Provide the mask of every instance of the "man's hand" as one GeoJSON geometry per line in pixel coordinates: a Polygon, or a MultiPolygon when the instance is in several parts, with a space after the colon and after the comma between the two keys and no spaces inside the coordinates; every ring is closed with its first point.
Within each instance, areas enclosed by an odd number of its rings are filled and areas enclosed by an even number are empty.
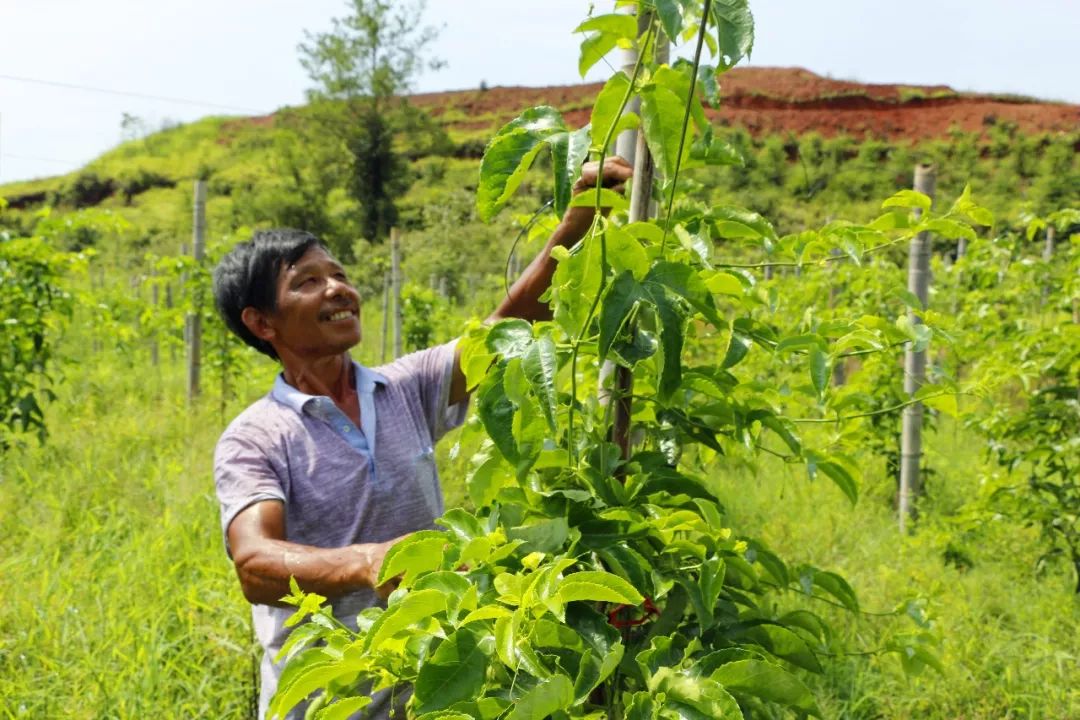
{"type": "MultiPolygon", "coordinates": [[[[617,192],[623,192],[626,181],[630,179],[633,173],[633,168],[625,159],[619,156],[613,156],[605,159],[602,176],[602,186],[617,192]]],[[[581,175],[575,184],[573,191],[575,195],[590,189],[596,189],[597,179],[601,175],[599,162],[591,161],[583,165],[581,175]]]]}
{"type": "Polygon", "coordinates": [[[377,595],[384,600],[397,588],[400,582],[400,575],[389,579],[381,585],[377,584],[379,575],[386,556],[391,547],[408,535],[406,534],[385,542],[360,545],[356,546],[364,558],[366,565],[364,576],[365,583],[374,589],[377,595]]]}
{"type": "MultiPolygon", "coordinates": [[[[582,172],[573,189],[573,194],[577,195],[595,189],[599,180],[603,187],[619,193],[623,192],[627,181],[632,177],[633,169],[627,161],[620,156],[606,157],[602,170],[598,162],[592,161],[585,164],[582,168],[582,172]]],[[[592,221],[595,209],[591,207],[570,207],[564,216],[562,224],[582,234],[592,221]]]]}

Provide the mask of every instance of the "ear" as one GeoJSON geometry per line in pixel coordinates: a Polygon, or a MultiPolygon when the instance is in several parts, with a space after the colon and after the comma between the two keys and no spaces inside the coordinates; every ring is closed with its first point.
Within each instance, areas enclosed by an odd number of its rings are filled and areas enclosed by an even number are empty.
{"type": "Polygon", "coordinates": [[[241,320],[251,333],[257,338],[270,343],[276,336],[275,330],[265,313],[253,307],[249,306],[244,308],[241,314],[241,320]]]}

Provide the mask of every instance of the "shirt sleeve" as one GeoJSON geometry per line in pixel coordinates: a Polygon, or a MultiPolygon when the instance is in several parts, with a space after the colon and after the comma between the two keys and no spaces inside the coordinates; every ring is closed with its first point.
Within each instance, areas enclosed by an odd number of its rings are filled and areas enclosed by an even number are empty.
{"type": "Polygon", "coordinates": [[[448,405],[456,359],[456,348],[457,340],[405,356],[396,361],[401,370],[415,379],[420,398],[425,420],[433,441],[437,441],[450,430],[459,426],[464,422],[468,409],[468,398],[454,405],[448,405]]]}
{"type": "Polygon", "coordinates": [[[240,428],[229,427],[219,440],[214,454],[214,471],[216,491],[220,506],[221,525],[226,551],[232,557],[228,542],[228,528],[232,521],[241,511],[255,503],[267,500],[286,501],[281,480],[264,450],[265,444],[240,428]]]}

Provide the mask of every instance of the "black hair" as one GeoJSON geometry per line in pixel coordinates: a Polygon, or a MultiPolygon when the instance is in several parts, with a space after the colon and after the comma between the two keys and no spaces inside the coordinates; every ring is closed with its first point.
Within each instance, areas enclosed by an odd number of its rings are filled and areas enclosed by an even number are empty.
{"type": "Polygon", "coordinates": [[[304,231],[286,228],[255,231],[250,240],[238,244],[223,257],[213,271],[213,290],[216,307],[227,327],[248,345],[274,359],[278,357],[271,344],[255,336],[242,321],[242,312],[248,306],[264,312],[273,312],[276,308],[277,279],[281,269],[295,263],[312,247],[327,248],[316,236],[304,231]]]}

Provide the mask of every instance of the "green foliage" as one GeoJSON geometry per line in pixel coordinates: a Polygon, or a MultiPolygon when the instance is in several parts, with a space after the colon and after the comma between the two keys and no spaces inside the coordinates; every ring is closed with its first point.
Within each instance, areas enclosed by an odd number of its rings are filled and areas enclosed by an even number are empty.
{"type": "MultiPolygon", "coordinates": [[[[702,207],[684,199],[667,219],[629,223],[622,210],[598,219],[574,249],[560,249],[550,292],[555,321],[531,325],[516,318],[473,330],[461,341],[462,363],[486,437],[467,483],[475,511],[453,510],[441,521],[450,532],[419,532],[399,542],[386,558],[380,579],[401,578],[386,608],[365,610],[356,631],[344,627],[302,592],[285,599],[299,608],[291,622],[311,616],[315,621],[295,640],[273,704],[282,713],[319,688],[325,708],[351,699],[358,681],[380,690],[406,683],[416,687],[408,708],[416,718],[436,713],[540,718],[553,715],[740,717],[756,708],[782,706],[820,716],[816,702],[795,669],[821,673],[829,625],[812,612],[784,613],[780,599],[788,592],[829,601],[857,613],[860,605],[849,583],[835,572],[785,562],[760,541],[733,534],[718,499],[680,458],[755,457],[764,451],[829,478],[854,502],[860,477],[846,438],[798,431],[799,422],[836,424],[876,414],[855,412],[829,386],[831,364],[845,352],[889,353],[908,342],[924,348],[932,338],[926,327],[865,314],[802,330],[771,325],[761,316],[770,303],[741,264],[715,258],[715,241],[752,243],[780,264],[825,265],[840,254],[857,263],[931,228],[961,235],[984,211],[966,195],[946,213],[932,212],[927,197],[906,191],[886,200],[883,215],[867,225],[838,222],[784,238],[758,213],[731,206],[702,207]],[[613,402],[596,399],[616,390],[605,385],[597,371],[608,357],[635,375],[631,410],[640,438],[632,450],[610,442],[613,402]],[[772,378],[756,378],[745,369],[750,353],[773,364],[772,378]],[[787,404],[813,412],[813,418],[792,417],[787,404]]],[[[534,108],[510,123],[492,140],[482,165],[477,204],[483,217],[492,217],[517,189],[538,151],[553,138],[555,207],[568,183],[558,147],[569,135],[553,108],[534,108]]],[[[671,95],[643,112],[645,137],[674,176],[668,183],[674,196],[685,143],[678,120],[694,101],[687,78],[696,76],[697,58],[688,76],[668,67],[651,67],[638,92],[671,95]]],[[[917,643],[898,633],[885,646],[912,672],[938,662],[921,634],[917,643]]],[[[603,15],[586,23],[592,30],[626,24],[603,15]]],[[[600,93],[606,118],[619,83],[600,93]]],[[[624,91],[616,117],[631,95],[624,91]]]]}
{"type": "Polygon", "coordinates": [[[48,434],[42,405],[55,397],[54,388],[60,378],[54,359],[55,347],[64,320],[71,317],[73,298],[62,286],[63,279],[79,258],[57,251],[42,237],[0,240],[0,336],[0,453],[9,447],[15,432],[34,432],[42,443],[48,434]]]}

